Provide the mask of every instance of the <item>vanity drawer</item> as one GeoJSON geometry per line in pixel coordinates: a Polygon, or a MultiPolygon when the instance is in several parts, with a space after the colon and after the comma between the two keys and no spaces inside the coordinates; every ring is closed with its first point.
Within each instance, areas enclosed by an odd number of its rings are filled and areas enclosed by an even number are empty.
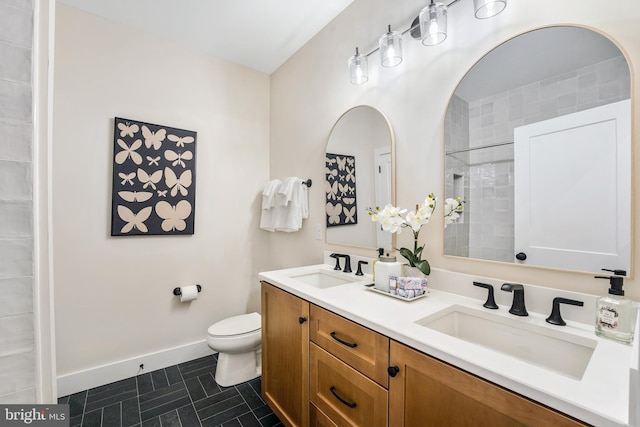
{"type": "Polygon", "coordinates": [[[310,344],[310,400],[318,409],[329,417],[337,425],[342,426],[383,427],[387,425],[388,411],[388,391],[376,383],[311,342],[310,344]]]}
{"type": "Polygon", "coordinates": [[[311,402],[310,405],[309,411],[310,417],[310,427],[337,427],[337,425],[325,414],[317,408],[311,402]]]}
{"type": "Polygon", "coordinates": [[[389,338],[382,335],[333,313],[312,304],[310,310],[310,340],[386,388],[388,387],[389,338]]]}

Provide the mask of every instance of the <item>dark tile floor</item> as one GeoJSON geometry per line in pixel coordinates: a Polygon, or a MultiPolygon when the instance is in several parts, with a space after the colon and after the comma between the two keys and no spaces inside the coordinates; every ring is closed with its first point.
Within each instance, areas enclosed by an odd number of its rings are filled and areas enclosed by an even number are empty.
{"type": "Polygon", "coordinates": [[[260,396],[261,378],[230,387],[221,387],[214,380],[215,367],[217,362],[216,354],[187,362],[60,398],[58,403],[68,403],[70,407],[71,426],[94,427],[210,427],[214,426],[233,427],[272,427],[283,426],[260,396]]]}

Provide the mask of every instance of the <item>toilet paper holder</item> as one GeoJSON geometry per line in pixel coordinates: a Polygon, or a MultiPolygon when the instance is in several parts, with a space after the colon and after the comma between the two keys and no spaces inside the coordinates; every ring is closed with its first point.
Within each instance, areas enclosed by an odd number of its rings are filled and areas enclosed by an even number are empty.
{"type": "MultiPolygon", "coordinates": [[[[173,295],[178,296],[180,296],[182,292],[180,287],[177,287],[173,289],[173,295]]],[[[202,288],[201,285],[198,284],[196,285],[198,293],[199,291],[200,293],[202,288]]]]}

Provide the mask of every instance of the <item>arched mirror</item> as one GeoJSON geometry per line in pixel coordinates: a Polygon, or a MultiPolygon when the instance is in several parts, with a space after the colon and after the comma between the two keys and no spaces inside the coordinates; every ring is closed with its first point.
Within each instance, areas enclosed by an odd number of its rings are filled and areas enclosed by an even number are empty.
{"type": "Polygon", "coordinates": [[[393,243],[391,233],[382,231],[370,220],[367,209],[395,202],[395,170],[394,135],[389,121],[383,113],[372,107],[363,105],[354,107],[346,112],[337,120],[330,133],[327,144],[325,162],[326,174],[325,189],[326,243],[365,248],[383,248],[391,250],[393,243]]]}
{"type": "Polygon", "coordinates": [[[444,251],[447,255],[595,273],[604,268],[630,270],[631,179],[630,70],[624,56],[614,43],[600,34],[585,28],[562,26],[539,29],[518,36],[493,49],[467,73],[456,89],[450,101],[445,118],[445,195],[450,198],[464,193],[465,204],[463,216],[457,223],[446,226],[444,251]]]}

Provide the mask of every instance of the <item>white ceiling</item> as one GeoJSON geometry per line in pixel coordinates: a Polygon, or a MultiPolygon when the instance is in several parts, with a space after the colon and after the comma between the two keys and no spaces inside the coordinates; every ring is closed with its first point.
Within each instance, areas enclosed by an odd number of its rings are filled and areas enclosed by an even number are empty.
{"type": "Polygon", "coordinates": [[[65,0],[56,0],[88,12],[209,53],[215,56],[267,74],[272,73],[354,0],[65,0]]]}

